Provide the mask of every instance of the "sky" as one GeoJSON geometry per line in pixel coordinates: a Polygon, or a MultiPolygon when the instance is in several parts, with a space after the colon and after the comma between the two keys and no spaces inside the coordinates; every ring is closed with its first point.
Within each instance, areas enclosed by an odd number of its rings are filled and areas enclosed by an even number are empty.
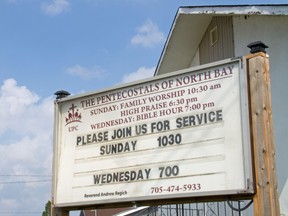
{"type": "Polygon", "coordinates": [[[0,0],[0,115],[1,119],[0,130],[0,215],[41,215],[46,203],[51,198],[51,183],[53,120],[55,92],[59,90],[69,91],[72,95],[88,92],[95,91],[144,78],[152,77],[158,62],[175,15],[179,6],[211,5],[288,3],[287,1],[231,0],[214,1],[186,0],[0,0]]]}

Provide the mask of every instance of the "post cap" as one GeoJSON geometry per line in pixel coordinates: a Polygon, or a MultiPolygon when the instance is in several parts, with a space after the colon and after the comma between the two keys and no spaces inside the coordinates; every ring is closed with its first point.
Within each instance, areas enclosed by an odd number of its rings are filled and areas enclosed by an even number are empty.
{"type": "Polygon", "coordinates": [[[68,96],[71,94],[67,91],[63,90],[60,90],[54,93],[55,96],[56,94],[56,99],[60,99],[68,96]]]}
{"type": "Polygon", "coordinates": [[[265,49],[269,47],[266,45],[261,41],[255,41],[257,42],[253,42],[247,45],[248,48],[250,48],[250,53],[251,53],[254,54],[252,53],[262,52],[266,53],[266,50],[265,49]]]}

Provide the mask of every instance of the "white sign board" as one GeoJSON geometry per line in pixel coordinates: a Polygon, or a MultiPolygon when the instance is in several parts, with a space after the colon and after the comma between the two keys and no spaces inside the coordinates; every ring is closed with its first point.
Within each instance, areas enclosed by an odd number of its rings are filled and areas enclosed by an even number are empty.
{"type": "Polygon", "coordinates": [[[253,189],[249,183],[252,179],[248,119],[245,75],[239,60],[222,61],[212,65],[187,69],[173,73],[168,76],[161,76],[103,91],[77,96],[67,97],[56,102],[55,140],[54,163],[54,201],[56,206],[78,206],[85,205],[176,198],[217,195],[252,193],[253,189]]]}

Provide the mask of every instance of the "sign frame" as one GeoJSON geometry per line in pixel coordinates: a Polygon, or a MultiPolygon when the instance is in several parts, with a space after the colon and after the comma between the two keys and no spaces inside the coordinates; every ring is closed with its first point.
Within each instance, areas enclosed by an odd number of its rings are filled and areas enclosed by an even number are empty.
{"type": "MultiPolygon", "coordinates": [[[[248,101],[247,78],[246,70],[242,64],[242,58],[238,58],[234,59],[228,59],[208,64],[195,67],[189,68],[183,70],[172,72],[168,74],[157,76],[152,78],[117,86],[112,88],[108,88],[103,90],[89,93],[66,97],[55,101],[54,141],[53,164],[53,171],[52,194],[55,207],[71,207],[103,205],[115,204],[119,205],[125,203],[129,203],[138,202],[136,203],[155,201],[159,201],[163,202],[163,199],[170,203],[172,200],[192,198],[207,199],[207,197],[217,197],[221,196],[238,197],[250,197],[254,194],[253,179],[253,172],[252,165],[250,132],[249,125],[249,106],[248,101]],[[65,182],[64,177],[61,173],[65,169],[62,167],[66,165],[63,161],[63,156],[67,150],[65,140],[62,139],[64,134],[65,134],[64,130],[67,130],[67,125],[71,125],[68,129],[70,134],[77,133],[79,123],[83,124],[83,117],[84,109],[90,109],[90,107],[96,107],[91,100],[87,101],[85,98],[95,98],[99,95],[104,95],[110,92],[131,88],[141,85],[149,85],[149,83],[158,82],[165,80],[167,80],[167,86],[173,86],[172,79],[189,74],[199,74],[206,71],[206,73],[209,69],[214,68],[226,66],[231,64],[237,66],[236,72],[238,73],[236,81],[239,82],[239,92],[237,100],[240,106],[240,113],[238,113],[240,116],[238,123],[240,123],[241,133],[240,135],[242,140],[241,143],[241,160],[243,164],[241,165],[242,172],[241,176],[243,177],[243,187],[240,189],[233,189],[216,191],[205,191],[198,193],[194,193],[194,191],[190,191],[189,193],[179,193],[163,194],[159,193],[159,190],[163,190],[163,186],[156,186],[154,190],[158,190],[157,194],[149,196],[145,196],[135,197],[136,196],[127,197],[120,195],[119,197],[115,198],[91,200],[91,199],[86,201],[80,200],[59,201],[59,193],[63,195],[65,191],[59,192],[59,188],[63,187],[65,182]],[[68,117],[67,111],[71,104],[74,106],[74,102],[79,100],[86,101],[82,103],[82,110],[78,111],[77,116],[75,110],[68,112],[71,118],[68,117]],[[66,106],[65,111],[66,112],[64,115],[64,106],[66,106]],[[66,119],[66,122],[63,121],[66,119]]],[[[211,111],[207,112],[201,111],[196,112],[192,111],[189,107],[189,112],[199,114],[204,114],[202,115],[209,119],[213,115],[214,120],[218,118],[219,122],[215,123],[224,125],[223,121],[221,124],[222,117],[226,123],[225,117],[222,116],[222,110],[220,114],[219,109],[213,108],[207,105],[207,109],[211,111]]],[[[191,119],[192,114],[187,117],[187,112],[183,112],[185,113],[179,117],[176,113],[176,121],[179,120],[178,125],[183,124],[180,128],[181,132],[183,132],[183,128],[187,126],[185,130],[191,126],[191,119]],[[189,118],[190,120],[190,125],[189,125],[189,118]]],[[[74,135],[75,144],[76,143],[75,147],[82,145],[86,145],[91,138],[88,138],[89,132],[86,138],[86,142],[85,139],[80,137],[85,133],[82,132],[76,139],[74,135]]],[[[150,122],[151,128],[146,130],[151,130],[151,134],[147,134],[152,136],[152,123],[155,122],[160,122],[155,120],[147,123],[145,119],[140,119],[140,122],[145,122],[149,125],[150,122]]],[[[108,136],[111,137],[109,130],[106,135],[102,132],[102,141],[106,140],[103,137],[107,136],[107,140],[105,141],[109,142],[112,140],[108,138],[108,136]]],[[[206,94],[199,96],[200,88],[194,89],[197,97],[204,98],[206,94]]],[[[110,183],[107,179],[108,173],[103,181],[103,175],[102,178],[102,184],[98,185],[104,185],[110,183]]],[[[205,84],[216,80],[211,79],[206,82],[200,82],[195,84],[196,86],[200,84],[207,83],[205,84]]],[[[178,91],[179,95],[174,97],[180,99],[184,95],[179,92],[178,91]]],[[[170,105],[176,107],[174,99],[170,105]]],[[[167,134],[167,130],[163,130],[160,134],[167,134]]],[[[185,184],[180,184],[179,188],[183,189],[184,185],[188,186],[185,184]]],[[[75,167],[68,167],[71,173],[75,167]]],[[[184,87],[185,91],[185,95],[187,92],[188,85],[184,87]]],[[[156,116],[148,116],[149,121],[156,116]]],[[[204,103],[201,99],[201,107],[204,108],[204,103]]],[[[146,171],[146,176],[150,175],[150,171],[146,171]]],[[[98,128],[103,131],[101,123],[98,128]]],[[[76,153],[70,150],[71,156],[76,153]]],[[[129,181],[122,185],[129,185],[129,181]]],[[[164,190],[168,190],[168,186],[165,186],[164,190]]],[[[168,118],[168,114],[166,118],[159,118],[163,120],[168,118]]],[[[223,106],[222,104],[218,104],[217,107],[223,106]]],[[[130,145],[130,149],[133,148],[133,144],[130,145]]],[[[69,182],[75,179],[71,179],[68,178],[69,182]]],[[[185,101],[187,102],[188,98],[186,96],[185,101]]],[[[127,137],[122,137],[121,138],[119,134],[119,139],[127,137]]],[[[198,115],[194,118],[200,118],[198,115]]],[[[194,187],[193,185],[189,185],[189,187],[194,187]]],[[[194,99],[194,102],[198,102],[198,101],[194,99]]],[[[217,99],[214,103],[218,103],[217,99]]],[[[158,145],[160,145],[160,141],[158,141],[158,145]]],[[[145,175],[145,171],[141,174],[145,175]]],[[[145,180],[149,181],[149,177],[145,180]]],[[[136,113],[141,115],[141,112],[136,113]]],[[[134,116],[133,115],[128,113],[128,115],[134,116]]],[[[177,137],[172,138],[177,140],[177,137]]],[[[158,163],[164,163],[165,161],[160,162],[158,163]]],[[[92,115],[93,111],[89,113],[92,115]]],[[[228,71],[225,72],[229,75],[228,71]]],[[[105,102],[103,98],[102,102],[105,102]]],[[[180,132],[175,134],[181,134],[180,132]]],[[[118,152],[119,150],[119,144],[118,146],[118,152]]],[[[226,158],[229,155],[225,155],[226,158]]],[[[88,172],[92,172],[89,169],[88,172]]],[[[73,177],[73,174],[69,176],[73,177]]],[[[95,180],[95,174],[94,176],[94,182],[95,180]]],[[[117,107],[121,110],[122,108],[117,107]]],[[[104,150],[102,153],[105,154],[104,150]]],[[[207,74],[206,78],[209,76],[207,74]]],[[[96,196],[96,193],[93,194],[96,196]]],[[[232,69],[230,72],[232,73],[232,69]]],[[[167,87],[170,91],[169,87],[167,87]]],[[[136,102],[136,106],[138,106],[136,102]]],[[[117,111],[116,109],[113,111],[117,111]]],[[[157,129],[157,125],[155,124],[157,129]]]]}

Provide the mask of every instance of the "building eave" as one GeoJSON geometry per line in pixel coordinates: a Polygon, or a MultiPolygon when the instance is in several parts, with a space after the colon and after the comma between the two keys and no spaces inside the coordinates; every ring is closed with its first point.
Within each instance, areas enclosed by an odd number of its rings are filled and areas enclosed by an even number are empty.
{"type": "Polygon", "coordinates": [[[196,53],[203,36],[209,24],[214,16],[233,16],[246,15],[253,16],[268,15],[279,16],[288,15],[288,4],[263,4],[259,5],[225,5],[203,6],[187,6],[179,7],[173,22],[165,44],[154,75],[158,75],[169,72],[182,69],[189,67],[193,57],[196,53]]]}

